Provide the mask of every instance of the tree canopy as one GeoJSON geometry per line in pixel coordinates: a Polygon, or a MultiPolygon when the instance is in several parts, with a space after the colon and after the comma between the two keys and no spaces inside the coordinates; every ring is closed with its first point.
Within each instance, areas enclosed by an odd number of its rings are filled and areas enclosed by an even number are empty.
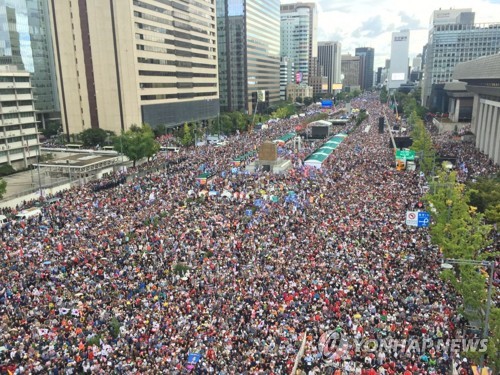
{"type": "Polygon", "coordinates": [[[413,142],[411,149],[414,150],[419,158],[420,169],[426,176],[430,175],[434,168],[435,158],[436,153],[435,152],[431,136],[425,127],[424,122],[420,119],[414,110],[407,121],[412,128],[412,132],[411,134],[413,142]]]}
{"type": "Polygon", "coordinates": [[[7,184],[7,182],[0,178],[0,199],[2,199],[6,192],[7,184]]]}
{"type": "Polygon", "coordinates": [[[490,223],[500,225],[500,177],[495,178],[484,178],[472,183],[468,186],[470,190],[470,201],[471,205],[477,208],[478,212],[484,213],[485,219],[490,223]]]}
{"type": "Polygon", "coordinates": [[[149,125],[143,124],[141,128],[136,125],[131,126],[131,128],[123,134],[114,138],[114,146],[115,150],[119,151],[123,150],[123,154],[133,161],[133,165],[135,166],[137,161],[143,158],[150,158],[158,152],[160,148],[160,144],[155,140],[153,131],[149,125]]]}
{"type": "MultiPolygon", "coordinates": [[[[485,251],[491,243],[490,233],[493,226],[484,223],[484,215],[470,205],[471,190],[466,190],[464,185],[457,183],[456,172],[441,171],[430,184],[430,190],[425,199],[430,207],[433,222],[430,228],[432,242],[439,246],[444,258],[468,260],[493,260],[498,256],[498,252],[485,251]]],[[[487,279],[488,271],[487,267],[472,265],[459,265],[453,270],[444,270],[441,276],[451,283],[463,298],[463,314],[471,321],[478,321],[484,326],[486,317],[480,312],[486,310],[487,294],[487,279]]],[[[498,369],[499,362],[496,355],[500,340],[499,324],[500,310],[494,306],[491,310],[489,330],[493,334],[488,342],[487,352],[490,359],[491,357],[498,369]]],[[[472,358],[475,353],[468,353],[472,358]]]]}
{"type": "Polygon", "coordinates": [[[115,134],[100,128],[90,128],[85,130],[81,134],[81,139],[84,145],[88,147],[94,147],[100,145],[104,145],[109,136],[115,134]]]}

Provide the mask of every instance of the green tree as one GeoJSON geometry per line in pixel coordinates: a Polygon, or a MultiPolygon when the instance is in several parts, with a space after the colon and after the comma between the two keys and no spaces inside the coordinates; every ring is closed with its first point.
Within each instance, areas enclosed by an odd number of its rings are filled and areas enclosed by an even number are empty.
{"type": "Polygon", "coordinates": [[[387,103],[388,99],[388,92],[386,87],[384,86],[383,85],[380,91],[380,102],[383,103],[387,103]]]}
{"type": "Polygon", "coordinates": [[[91,128],[84,130],[81,134],[81,139],[85,147],[94,147],[98,145],[104,145],[108,137],[108,133],[103,129],[99,128],[91,128]]]}
{"type": "Polygon", "coordinates": [[[299,96],[295,98],[295,102],[299,103],[303,103],[303,98],[299,96]]]}
{"type": "Polygon", "coordinates": [[[283,107],[279,108],[274,112],[270,115],[274,118],[280,118],[282,119],[287,117],[289,112],[286,107],[283,107]]]}
{"type": "Polygon", "coordinates": [[[234,132],[237,130],[243,131],[247,129],[248,121],[248,120],[245,114],[239,111],[235,111],[230,113],[229,114],[232,124],[232,128],[234,132]]]}
{"type": "MultiPolygon", "coordinates": [[[[430,230],[432,242],[439,246],[445,258],[482,260],[495,258],[498,254],[482,252],[491,243],[490,234],[492,227],[484,223],[484,217],[469,206],[469,192],[465,190],[465,186],[456,182],[456,172],[441,171],[430,186],[430,192],[424,197],[430,207],[432,218],[432,223],[430,230]]],[[[470,265],[455,266],[455,271],[448,270],[442,273],[443,278],[451,282],[454,287],[462,296],[464,305],[463,314],[470,320],[476,320],[484,322],[484,317],[479,312],[482,308],[484,311],[487,298],[486,279],[486,270],[470,265]]]]}
{"type": "Polygon", "coordinates": [[[357,89],[353,90],[349,95],[350,99],[348,100],[350,100],[359,96],[360,94],[361,96],[361,90],[357,89]]]}
{"type": "Polygon", "coordinates": [[[475,182],[468,185],[470,192],[470,201],[471,205],[477,208],[478,212],[484,213],[487,221],[493,224],[500,224],[500,178],[482,178],[475,182]]]}
{"type": "Polygon", "coordinates": [[[188,147],[194,144],[194,138],[193,136],[190,128],[188,124],[189,123],[185,123],[183,127],[183,131],[182,136],[181,143],[184,147],[188,147]]]}
{"type": "Polygon", "coordinates": [[[413,142],[411,149],[415,151],[418,157],[419,157],[420,169],[426,176],[430,175],[434,168],[435,158],[435,152],[433,144],[432,139],[423,122],[415,113],[410,116],[410,121],[414,122],[413,126],[412,135],[413,142]]]}
{"type": "Polygon", "coordinates": [[[484,216],[480,213],[475,213],[469,205],[469,195],[465,190],[465,185],[456,183],[456,171],[451,172],[441,171],[435,180],[430,183],[430,192],[426,195],[426,199],[432,206],[431,212],[434,222],[431,228],[431,232],[432,240],[441,247],[443,254],[448,258],[467,259],[475,259],[480,256],[480,251],[486,247],[490,242],[488,236],[491,230],[491,226],[483,223],[484,216]]]}
{"type": "Polygon", "coordinates": [[[123,148],[123,152],[129,159],[133,161],[133,166],[135,167],[137,161],[145,157],[149,158],[156,154],[159,151],[160,147],[159,143],[154,138],[154,134],[150,126],[144,123],[141,128],[134,124],[130,129],[120,136],[114,138],[114,149],[120,152],[123,148]]]}
{"type": "Polygon", "coordinates": [[[7,182],[0,178],[0,199],[2,199],[6,192],[7,184],[7,182]]]}
{"type": "Polygon", "coordinates": [[[41,130],[42,134],[47,138],[49,138],[58,134],[58,132],[62,129],[60,124],[53,122],[49,123],[48,123],[45,128],[41,130]]]}
{"type": "Polygon", "coordinates": [[[313,98],[311,97],[305,97],[304,100],[304,105],[308,106],[312,104],[313,102],[313,98]]]}
{"type": "Polygon", "coordinates": [[[153,130],[155,137],[159,137],[163,135],[167,134],[167,127],[164,125],[159,125],[154,128],[153,129],[153,130]]]}

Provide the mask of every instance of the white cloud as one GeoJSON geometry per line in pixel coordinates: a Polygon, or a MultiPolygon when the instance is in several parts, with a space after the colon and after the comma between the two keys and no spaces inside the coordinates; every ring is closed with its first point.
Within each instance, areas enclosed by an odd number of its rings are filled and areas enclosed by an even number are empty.
{"type": "MultiPolygon", "coordinates": [[[[445,0],[420,0],[416,1],[384,0],[304,0],[301,2],[314,2],[318,4],[318,41],[340,41],[342,45],[342,54],[350,53],[354,54],[355,47],[375,47],[375,68],[384,65],[385,59],[390,57],[391,32],[403,29],[410,29],[410,59],[422,51],[423,46],[427,43],[429,22],[432,12],[440,8],[447,9],[471,8],[475,13],[475,23],[485,23],[500,22],[500,0],[445,0]]],[[[282,3],[292,3],[301,1],[282,0],[282,3]]]]}

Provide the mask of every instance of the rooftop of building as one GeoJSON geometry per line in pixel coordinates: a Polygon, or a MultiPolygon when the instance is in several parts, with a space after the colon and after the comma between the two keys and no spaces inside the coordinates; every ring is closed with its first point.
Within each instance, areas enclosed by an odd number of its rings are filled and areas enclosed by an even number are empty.
{"type": "Polygon", "coordinates": [[[87,167],[94,164],[100,163],[104,161],[110,161],[118,157],[115,155],[89,154],[76,154],[68,156],[54,159],[48,161],[39,163],[42,166],[60,166],[83,167],[87,167]]]}
{"type": "Polygon", "coordinates": [[[486,56],[470,61],[457,64],[454,69],[453,75],[453,79],[460,80],[477,80],[500,79],[500,54],[496,54],[494,55],[486,56]]]}

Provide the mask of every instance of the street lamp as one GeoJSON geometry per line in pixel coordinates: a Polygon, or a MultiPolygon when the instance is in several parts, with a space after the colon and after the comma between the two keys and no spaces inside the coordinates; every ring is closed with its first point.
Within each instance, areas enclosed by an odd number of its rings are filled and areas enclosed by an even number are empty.
{"type": "MultiPolygon", "coordinates": [[[[443,259],[441,264],[441,268],[446,269],[452,269],[454,264],[459,265],[470,265],[483,266],[489,268],[488,290],[487,293],[487,302],[485,315],[482,336],[481,334],[481,338],[484,339],[488,338],[489,334],[489,318],[491,306],[492,290],[492,285],[494,272],[495,262],[493,261],[482,261],[462,259],[443,259]]],[[[480,360],[480,367],[483,368],[484,358],[484,353],[482,353],[480,360]]]]}

